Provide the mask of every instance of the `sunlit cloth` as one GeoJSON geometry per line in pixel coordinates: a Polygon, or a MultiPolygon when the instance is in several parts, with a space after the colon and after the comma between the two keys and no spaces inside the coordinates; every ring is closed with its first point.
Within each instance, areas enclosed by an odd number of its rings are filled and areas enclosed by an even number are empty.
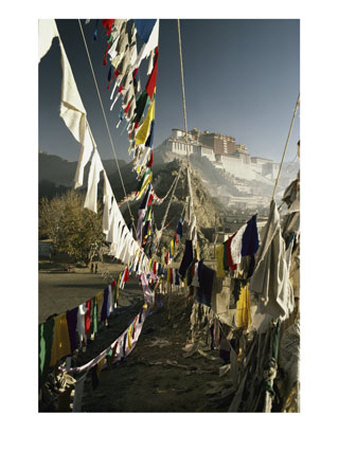
{"type": "Polygon", "coordinates": [[[55,19],[39,19],[38,24],[38,31],[39,63],[42,58],[46,55],[50,48],[52,44],[54,37],[58,37],[59,35],[56,25],[55,19]]]}
{"type": "Polygon", "coordinates": [[[242,256],[241,254],[242,252],[242,238],[247,226],[245,223],[238,231],[237,231],[232,240],[230,245],[231,253],[233,264],[237,264],[236,265],[240,264],[242,256]]]}
{"type": "Polygon", "coordinates": [[[92,152],[96,145],[88,124],[86,111],[77,88],[70,64],[61,40],[59,37],[61,54],[61,60],[63,72],[61,94],[60,116],[64,121],[69,130],[77,141],[81,144],[81,150],[75,178],[75,189],[83,184],[83,173],[85,165],[88,163],[92,152]]]}

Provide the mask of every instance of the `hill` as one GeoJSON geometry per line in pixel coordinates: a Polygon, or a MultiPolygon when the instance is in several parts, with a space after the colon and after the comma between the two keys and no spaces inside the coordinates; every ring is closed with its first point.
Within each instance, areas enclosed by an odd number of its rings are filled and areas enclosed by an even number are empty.
{"type": "MultiPolygon", "coordinates": [[[[76,162],[69,162],[57,156],[39,152],[39,198],[45,197],[51,198],[72,188],[74,175],[76,170],[76,162]]],[[[223,212],[223,206],[210,195],[198,171],[193,171],[192,180],[192,187],[195,205],[195,211],[202,239],[209,229],[214,229],[215,225],[220,225],[220,216],[223,212]]],[[[163,234],[162,241],[165,245],[172,237],[184,207],[188,193],[185,170],[183,170],[177,186],[167,218],[168,226],[163,234]]],[[[158,197],[164,198],[172,184],[179,169],[184,163],[175,160],[168,163],[158,161],[153,167],[153,186],[158,197]]],[[[104,160],[103,163],[114,193],[118,202],[125,197],[115,163],[111,160],[104,160]]],[[[137,189],[138,183],[131,165],[123,161],[119,161],[120,168],[127,195],[137,189]]],[[[169,201],[169,196],[162,204],[154,207],[154,219],[156,228],[159,229],[169,201]]],[[[140,201],[130,202],[131,210],[136,220],[140,201]]],[[[120,208],[125,216],[126,222],[130,223],[130,218],[126,211],[126,204],[120,208]]],[[[102,196],[103,180],[99,184],[99,196],[102,196]]],[[[89,170],[89,163],[85,171],[85,181],[89,170]]],[[[87,189],[85,184],[81,190],[87,189]]]]}

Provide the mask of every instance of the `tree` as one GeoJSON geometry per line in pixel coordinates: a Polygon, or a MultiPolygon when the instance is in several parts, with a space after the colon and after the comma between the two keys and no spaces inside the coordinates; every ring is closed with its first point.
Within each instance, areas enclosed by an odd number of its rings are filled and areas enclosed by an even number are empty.
{"type": "Polygon", "coordinates": [[[62,195],[49,200],[43,197],[40,203],[39,234],[44,235],[51,239],[54,247],[57,251],[65,253],[79,261],[84,261],[87,265],[99,251],[104,242],[104,235],[102,232],[102,208],[100,204],[97,214],[83,207],[84,201],[84,195],[74,191],[70,191],[62,195]]]}

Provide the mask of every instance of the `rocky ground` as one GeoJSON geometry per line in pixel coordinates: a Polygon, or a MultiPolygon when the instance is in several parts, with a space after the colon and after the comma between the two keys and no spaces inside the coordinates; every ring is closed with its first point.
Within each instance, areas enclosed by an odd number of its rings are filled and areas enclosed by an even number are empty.
{"type": "Polygon", "coordinates": [[[165,297],[163,306],[156,311],[146,321],[137,346],[124,362],[120,363],[112,368],[101,372],[99,379],[99,385],[94,390],[90,376],[87,378],[82,406],[82,411],[89,412],[226,412],[228,398],[222,398],[222,393],[231,382],[227,375],[220,377],[220,369],[224,364],[217,351],[210,351],[210,344],[205,342],[205,351],[196,352],[190,355],[184,349],[189,335],[191,300],[187,301],[184,297],[175,295],[169,299],[165,297]]]}

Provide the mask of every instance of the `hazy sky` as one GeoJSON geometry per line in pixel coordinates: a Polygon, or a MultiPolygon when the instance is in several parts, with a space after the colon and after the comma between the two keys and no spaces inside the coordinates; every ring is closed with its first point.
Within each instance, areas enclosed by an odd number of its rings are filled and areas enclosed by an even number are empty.
{"type": "MultiPolygon", "coordinates": [[[[279,161],[284,147],[294,107],[299,91],[299,21],[287,19],[259,20],[255,19],[241,20],[207,20],[181,20],[181,30],[187,109],[188,129],[197,128],[235,136],[237,143],[246,144],[251,156],[261,156],[279,161]]],[[[55,38],[51,50],[41,61],[39,67],[39,150],[59,155],[69,160],[78,160],[79,146],[58,115],[59,111],[61,88],[61,70],[59,44],[55,38]]],[[[159,145],[171,132],[171,128],[184,128],[178,46],[177,20],[160,19],[159,53],[154,146],[159,145]]],[[[88,120],[103,159],[112,158],[112,152],[77,20],[56,20],[57,25],[69,59],[79,91],[88,114],[88,120]]],[[[119,158],[129,161],[127,133],[122,133],[122,127],[116,129],[119,113],[119,102],[110,113],[110,93],[107,89],[108,66],[103,66],[103,58],[106,45],[105,30],[99,25],[98,39],[94,42],[93,37],[96,20],[91,20],[87,26],[82,22],[109,123],[112,136],[119,158]]],[[[296,143],[299,138],[299,115],[298,111],[289,145],[286,160],[292,160],[296,152],[296,143]]]]}

